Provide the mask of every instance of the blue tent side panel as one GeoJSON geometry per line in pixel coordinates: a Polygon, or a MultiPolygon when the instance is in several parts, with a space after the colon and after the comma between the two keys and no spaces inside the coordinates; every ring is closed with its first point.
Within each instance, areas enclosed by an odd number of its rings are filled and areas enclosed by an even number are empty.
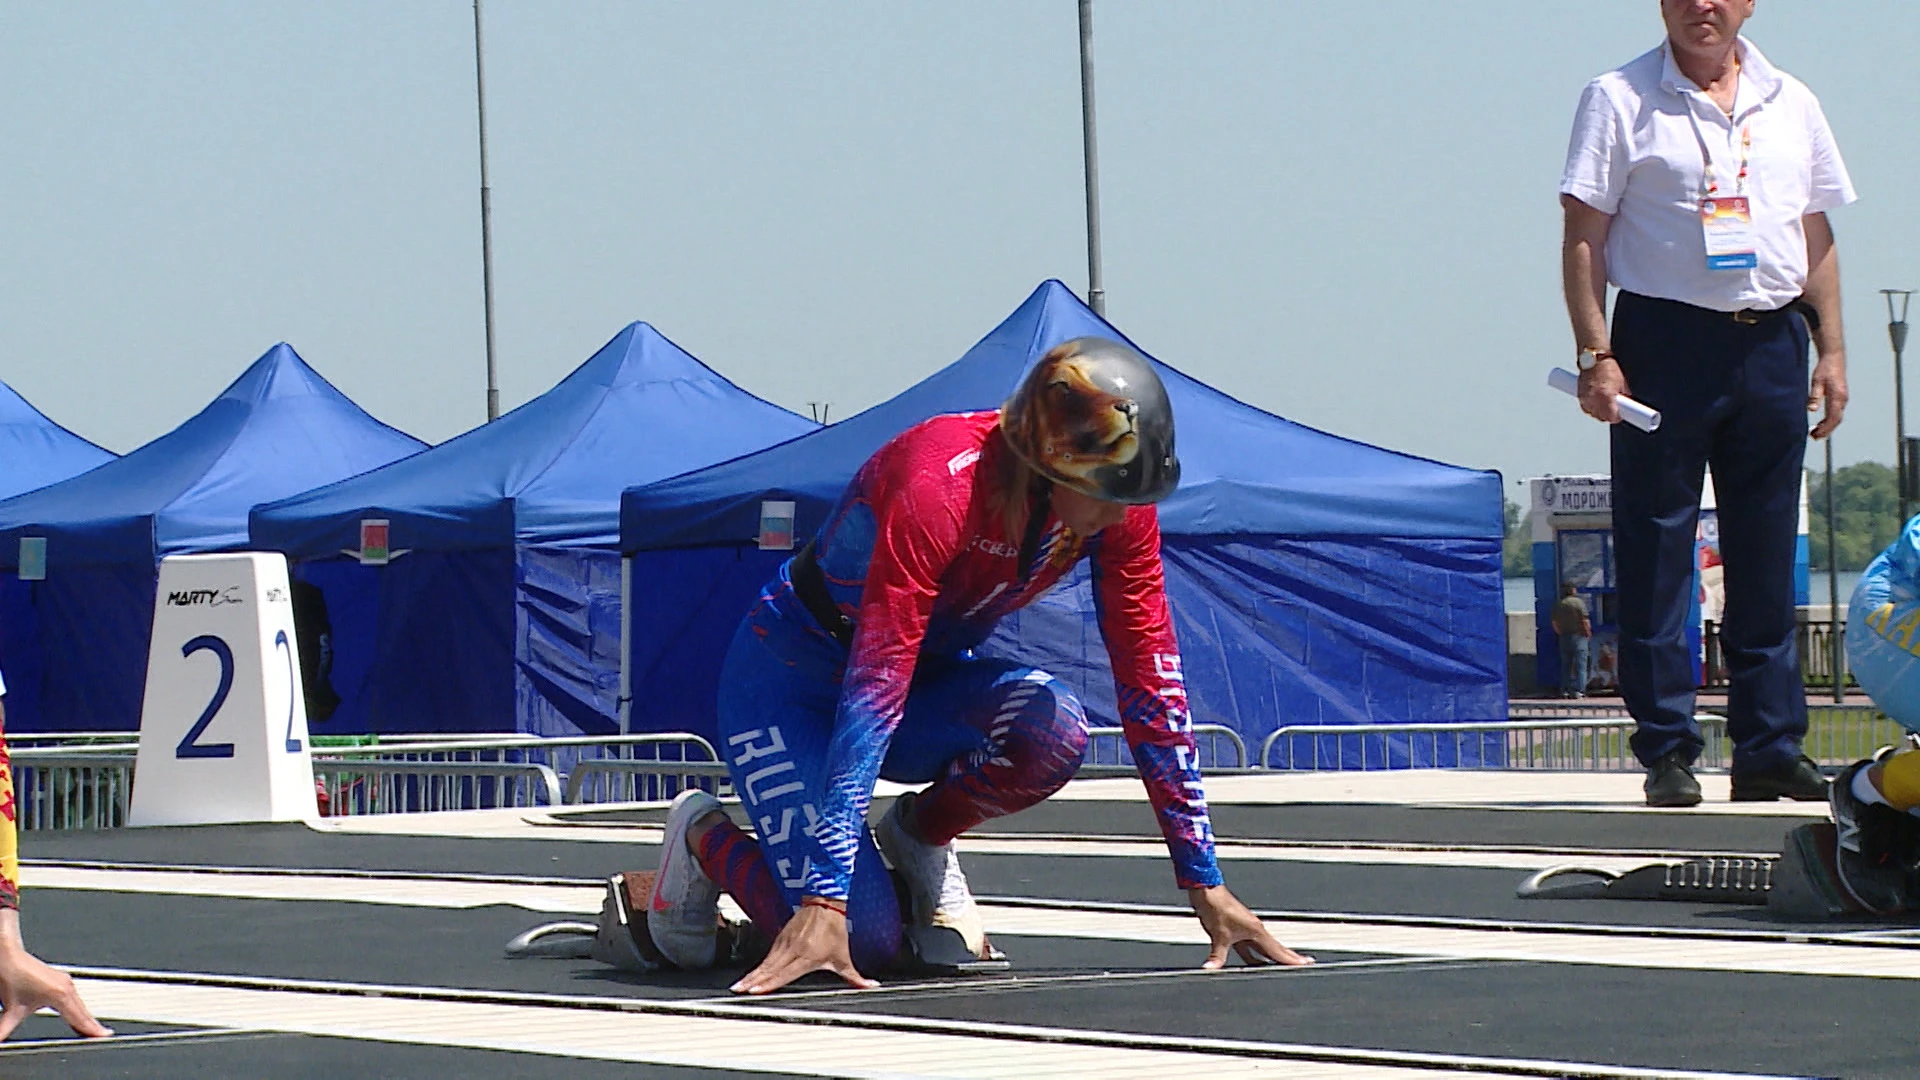
{"type": "Polygon", "coordinates": [[[748,544],[645,552],[633,557],[630,603],[632,697],[631,730],[637,732],[693,731],[712,741],[718,736],[715,709],[721,664],[742,618],[790,552],[764,551],[748,544]]]}
{"type": "Polygon", "coordinates": [[[0,591],[0,624],[29,622],[37,628],[38,648],[22,647],[16,638],[0,639],[0,665],[13,681],[31,684],[33,706],[9,709],[9,722],[17,731],[135,730],[139,721],[159,559],[170,554],[245,548],[247,515],[254,503],[275,499],[413,454],[425,444],[374,420],[308,366],[283,342],[268,350],[208,406],[164,436],[72,479],[0,502],[0,572],[24,587],[0,591]],[[47,537],[47,581],[17,582],[18,539],[23,536],[47,537]]]}
{"type": "MultiPolygon", "coordinates": [[[[1325,434],[1256,409],[1159,364],[1179,421],[1184,483],[1161,508],[1170,600],[1188,657],[1189,689],[1214,719],[1228,723],[1252,743],[1286,723],[1431,722],[1505,719],[1504,607],[1498,555],[1504,528],[1499,474],[1450,466],[1325,434]]],[[[712,694],[721,653],[770,568],[751,586],[730,579],[738,552],[756,533],[761,500],[793,499],[800,536],[813,533],[856,470],[887,438],[937,413],[996,407],[1034,359],[1059,342],[1083,335],[1122,336],[1057,282],[1048,282],[959,361],[890,400],[841,423],[736,461],[623,493],[621,541],[639,568],[654,559],[680,577],[663,595],[703,602],[699,619],[664,611],[634,622],[630,650],[636,681],[636,720],[648,730],[712,731],[712,694]]],[[[998,646],[1081,683],[1096,713],[1113,716],[1105,656],[1083,586],[1061,589],[1003,623],[998,646]]],[[[1487,745],[1431,750],[1404,739],[1380,741],[1378,762],[1474,763],[1488,757],[1487,745]]]]}
{"type": "Polygon", "coordinates": [[[512,586],[515,559],[511,549],[476,552],[411,552],[383,566],[364,566],[345,556],[297,561],[295,576],[322,589],[329,620],[330,663],[325,671],[326,699],[339,699],[331,714],[309,721],[315,735],[427,733],[505,733],[515,731],[513,706],[515,677],[510,661],[515,625],[512,586]]]}
{"type": "MultiPolygon", "coordinates": [[[[1170,538],[1162,545],[1167,585],[1195,723],[1225,724],[1241,736],[1253,761],[1266,738],[1281,726],[1482,722],[1506,719],[1505,627],[1499,543],[1479,540],[1237,538],[1231,539],[1170,538]]],[[[1006,618],[982,651],[1020,660],[1056,674],[1084,695],[1091,724],[1118,724],[1111,674],[1084,567],[1037,603],[1006,618]]],[[[1373,736],[1368,744],[1349,736],[1346,767],[1357,767],[1364,752],[1371,768],[1415,764],[1495,764],[1479,741],[1461,748],[1373,736]]],[[[1275,767],[1290,767],[1289,751],[1312,754],[1283,740],[1272,759],[1275,767]]],[[[1334,747],[1322,747],[1319,767],[1330,767],[1334,747]]]]}
{"type": "Polygon", "coordinates": [[[498,420],[388,468],[255,509],[250,526],[256,545],[293,554],[321,588],[343,646],[334,731],[519,731],[551,736],[611,733],[618,724],[620,561],[614,549],[621,489],[725,460],[815,429],[818,425],[743,391],[643,322],[631,323],[553,388],[498,420]],[[411,552],[391,564],[376,604],[356,598],[358,574],[331,566],[340,550],[358,548],[358,522],[367,516],[388,518],[392,548],[411,552]],[[403,622],[436,640],[396,642],[389,647],[420,662],[361,666],[344,640],[388,637],[403,622]],[[464,578],[479,599],[446,597],[441,583],[464,578]],[[448,604],[464,604],[471,623],[460,625],[441,614],[448,604]],[[432,576],[405,564],[431,553],[432,576]]]}
{"type": "Polygon", "coordinates": [[[0,380],[0,501],[69,479],[114,459],[115,455],[76,435],[47,418],[4,382],[0,380]]]}

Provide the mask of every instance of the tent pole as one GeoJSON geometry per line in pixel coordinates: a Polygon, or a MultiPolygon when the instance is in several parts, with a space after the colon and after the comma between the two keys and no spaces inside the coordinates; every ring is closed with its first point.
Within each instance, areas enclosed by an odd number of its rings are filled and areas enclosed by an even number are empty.
{"type": "Polygon", "coordinates": [[[631,708],[632,700],[630,659],[632,556],[622,553],[619,677],[619,694],[618,703],[620,734],[625,737],[631,730],[631,708]]]}
{"type": "Polygon", "coordinates": [[[1082,102],[1083,108],[1083,144],[1087,230],[1088,284],[1087,303],[1094,312],[1104,318],[1105,312],[1101,257],[1098,175],[1095,127],[1094,73],[1092,51],[1092,21],[1091,0],[1078,0],[1082,102]]]}
{"type": "Polygon", "coordinates": [[[481,0],[474,0],[477,110],[479,142],[480,195],[483,255],[483,294],[486,362],[486,417],[489,422],[499,417],[499,393],[497,381],[493,304],[493,271],[491,251],[490,210],[482,39],[481,0]]]}

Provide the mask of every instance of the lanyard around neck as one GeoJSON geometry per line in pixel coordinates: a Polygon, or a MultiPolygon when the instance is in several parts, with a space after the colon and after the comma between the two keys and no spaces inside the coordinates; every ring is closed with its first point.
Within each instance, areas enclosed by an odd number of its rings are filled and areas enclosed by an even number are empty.
{"type": "MultiPolygon", "coordinates": [[[[1685,95],[1688,117],[1703,159],[1703,195],[1709,197],[1718,194],[1718,187],[1714,175],[1713,159],[1696,111],[1692,95],[1685,95]]],[[[1751,116],[1740,124],[1741,155],[1735,181],[1735,195],[1743,194],[1749,170],[1750,151],[1752,143],[1751,116]]]]}

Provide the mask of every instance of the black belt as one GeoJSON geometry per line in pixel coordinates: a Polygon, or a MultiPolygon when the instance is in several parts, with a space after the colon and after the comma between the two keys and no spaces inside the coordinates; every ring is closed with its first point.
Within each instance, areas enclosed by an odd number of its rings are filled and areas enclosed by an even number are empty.
{"type": "Polygon", "coordinates": [[[810,540],[790,561],[789,577],[797,597],[821,628],[847,648],[851,648],[855,627],[854,621],[842,613],[829,593],[825,578],[815,559],[813,544],[810,540]]]}
{"type": "Polygon", "coordinates": [[[1729,319],[1735,323],[1746,326],[1758,326],[1790,313],[1797,312],[1804,318],[1810,332],[1818,332],[1821,322],[1817,309],[1803,297],[1798,297],[1777,309],[1746,309],[1730,312],[1724,312],[1692,305],[1685,302],[1622,291],[1622,296],[1653,304],[1676,306],[1700,315],[1720,319],[1729,319]]]}

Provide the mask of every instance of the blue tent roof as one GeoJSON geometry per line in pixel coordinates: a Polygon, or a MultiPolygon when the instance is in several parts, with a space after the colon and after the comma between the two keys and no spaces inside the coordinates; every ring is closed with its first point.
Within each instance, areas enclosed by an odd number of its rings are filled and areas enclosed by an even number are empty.
{"type": "MultiPolygon", "coordinates": [[[[1177,493],[1160,506],[1162,530],[1169,535],[1361,536],[1411,538],[1501,538],[1504,534],[1502,490],[1499,474],[1449,466],[1334,436],[1261,411],[1155,361],[1175,408],[1183,481],[1177,493]]],[[[957,361],[883,404],[811,434],[743,458],[623,493],[620,544],[628,552],[749,542],[757,535],[761,499],[794,499],[798,504],[798,532],[807,536],[817,527],[860,465],[887,440],[915,423],[940,413],[997,408],[1032,362],[1059,342],[1094,335],[1125,339],[1058,281],[1044,282],[1013,314],[957,361]]]]}
{"type": "Polygon", "coordinates": [[[617,501],[621,490],[747,453],[812,430],[816,424],[743,391],[695,359],[644,322],[632,323],[554,388],[496,421],[415,457],[374,473],[256,509],[251,522],[255,545],[300,556],[357,549],[359,520],[382,516],[391,522],[390,544],[396,549],[463,550],[506,547],[519,543],[568,543],[612,546],[617,540],[617,501]]]}
{"type": "Polygon", "coordinates": [[[20,535],[47,536],[49,566],[134,562],[179,553],[245,547],[247,513],[255,503],[276,499],[370,469],[419,451],[425,444],[373,419],[309,367],[288,344],[280,343],[268,350],[207,407],[169,433],[120,458],[62,483],[0,502],[0,567],[15,564],[20,535]]]}
{"type": "Polygon", "coordinates": [[[4,382],[0,380],[0,463],[0,500],[63,481],[113,459],[115,455],[70,432],[47,418],[4,382]]]}

